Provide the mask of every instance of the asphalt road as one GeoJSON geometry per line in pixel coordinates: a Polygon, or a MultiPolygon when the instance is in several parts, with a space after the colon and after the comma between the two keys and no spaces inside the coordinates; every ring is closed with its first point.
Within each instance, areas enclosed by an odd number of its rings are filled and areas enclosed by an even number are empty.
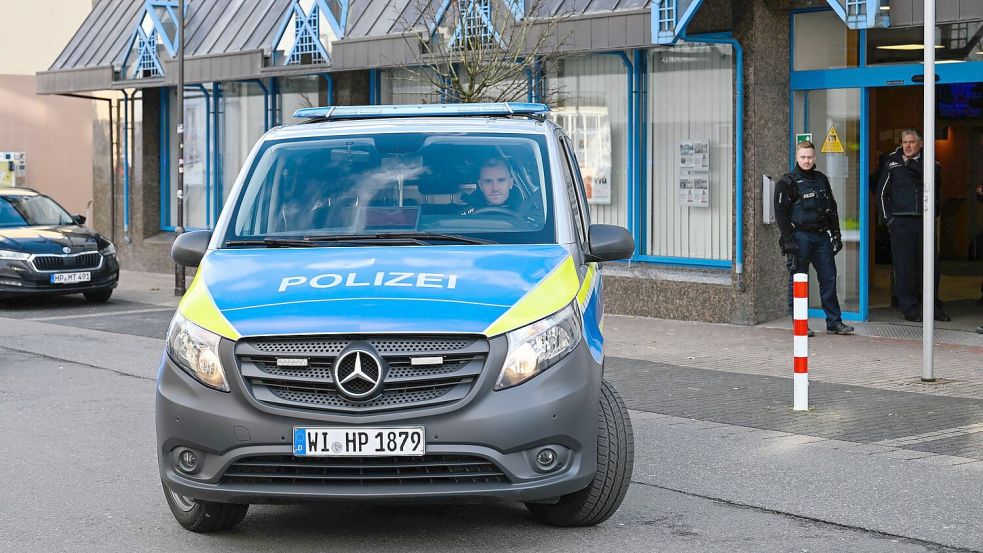
{"type": "MultiPolygon", "coordinates": [[[[153,420],[154,377],[170,312],[167,308],[123,298],[102,306],[91,306],[73,298],[7,303],[0,310],[0,551],[465,551],[742,551],[757,552],[848,551],[883,552],[983,550],[970,529],[981,513],[932,512],[931,525],[954,521],[949,531],[922,532],[905,521],[840,505],[807,509],[795,497],[790,468],[754,469],[796,460],[790,454],[816,458],[815,452],[764,440],[781,436],[755,434],[768,431],[635,411],[636,469],[627,499],[612,519],[594,528],[558,529],[537,525],[520,505],[507,504],[467,506],[397,505],[253,506],[243,523],[231,531],[203,536],[186,532],[172,518],[163,499],[157,472],[153,420]]],[[[834,465],[823,477],[857,469],[867,479],[881,465],[888,479],[898,460],[866,458],[833,450],[809,469],[821,473],[823,464],[834,465]]],[[[812,485],[836,487],[843,484],[819,478],[812,485]]],[[[912,508],[918,508],[918,497],[910,497],[912,508]]]]}

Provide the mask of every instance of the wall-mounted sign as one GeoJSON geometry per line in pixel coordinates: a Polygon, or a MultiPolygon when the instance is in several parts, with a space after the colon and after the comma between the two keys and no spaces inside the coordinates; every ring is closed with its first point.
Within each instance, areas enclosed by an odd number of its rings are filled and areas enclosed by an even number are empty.
{"type": "Polygon", "coordinates": [[[0,187],[24,186],[26,177],[26,154],[23,152],[0,152],[0,187]]]}
{"type": "Polygon", "coordinates": [[[794,144],[795,146],[802,142],[806,141],[812,143],[813,141],[813,133],[800,133],[795,135],[794,144]]]}

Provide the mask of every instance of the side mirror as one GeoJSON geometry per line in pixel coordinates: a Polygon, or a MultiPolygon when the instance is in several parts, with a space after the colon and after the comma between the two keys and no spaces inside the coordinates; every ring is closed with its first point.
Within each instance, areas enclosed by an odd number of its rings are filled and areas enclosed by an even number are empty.
{"type": "Polygon", "coordinates": [[[171,252],[171,258],[179,265],[187,267],[197,267],[200,263],[206,252],[211,238],[211,231],[205,230],[200,230],[183,233],[176,238],[172,245],[171,252]]]}
{"type": "Polygon", "coordinates": [[[80,226],[84,225],[86,221],[87,220],[85,216],[80,214],[74,214],[76,215],[72,215],[72,218],[75,223],[80,226]]]}
{"type": "Polygon", "coordinates": [[[601,224],[591,224],[588,230],[588,245],[587,260],[593,262],[612,261],[630,258],[635,248],[634,240],[628,230],[620,226],[601,224]]]}

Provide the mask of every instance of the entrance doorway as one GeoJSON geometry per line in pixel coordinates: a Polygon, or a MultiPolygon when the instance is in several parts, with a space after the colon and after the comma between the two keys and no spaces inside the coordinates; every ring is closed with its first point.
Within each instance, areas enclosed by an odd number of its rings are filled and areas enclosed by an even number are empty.
{"type": "MultiPolygon", "coordinates": [[[[983,280],[983,203],[977,202],[976,189],[983,181],[983,83],[938,84],[936,91],[936,158],[942,167],[938,223],[936,227],[940,260],[940,297],[953,322],[937,324],[939,328],[971,330],[983,322],[982,284],[983,280]]],[[[876,210],[876,181],[883,158],[899,147],[902,129],[922,129],[923,88],[919,86],[868,88],[869,157],[868,166],[871,171],[867,183],[869,197],[868,256],[869,276],[868,283],[869,321],[903,322],[900,310],[892,306],[892,265],[889,235],[876,210]]]]}

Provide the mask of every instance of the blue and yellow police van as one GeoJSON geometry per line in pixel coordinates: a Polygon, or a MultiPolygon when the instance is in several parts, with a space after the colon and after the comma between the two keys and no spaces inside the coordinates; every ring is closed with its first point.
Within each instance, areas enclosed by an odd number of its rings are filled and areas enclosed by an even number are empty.
{"type": "Polygon", "coordinates": [[[511,501],[524,503],[536,519],[561,527],[602,523],[617,510],[628,488],[633,464],[633,439],[627,408],[604,376],[603,301],[600,263],[630,257],[635,244],[625,228],[591,223],[583,181],[570,138],[547,117],[549,108],[539,103],[308,108],[295,113],[306,123],[272,129],[260,139],[245,164],[213,230],[182,233],[171,247],[174,261],[198,270],[169,327],[157,384],[156,407],[157,451],[165,498],[179,524],[199,533],[231,527],[242,520],[250,504],[340,501],[511,501]]]}

